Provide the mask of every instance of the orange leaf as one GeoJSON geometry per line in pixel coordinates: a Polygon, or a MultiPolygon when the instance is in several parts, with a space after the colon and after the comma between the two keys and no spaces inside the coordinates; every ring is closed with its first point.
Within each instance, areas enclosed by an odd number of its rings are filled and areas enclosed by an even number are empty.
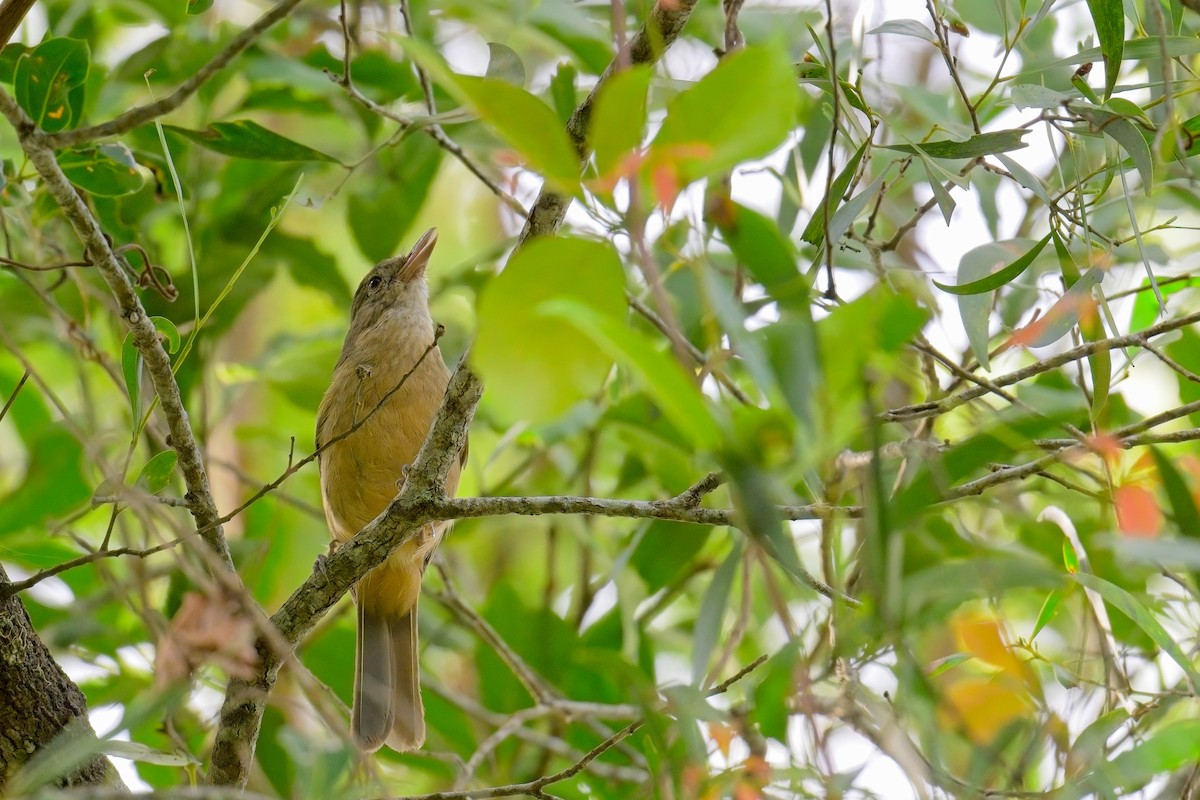
{"type": "Polygon", "coordinates": [[[1141,486],[1125,485],[1116,490],[1114,498],[1119,528],[1125,535],[1138,537],[1155,538],[1160,533],[1163,519],[1156,499],[1153,492],[1141,486]]]}
{"type": "Polygon", "coordinates": [[[1080,296],[1064,295],[1041,317],[1015,332],[1006,343],[1006,347],[1031,345],[1040,340],[1049,328],[1067,317],[1074,317],[1081,322],[1096,313],[1096,302],[1089,296],[1080,296]]]}
{"type": "Polygon", "coordinates": [[[1113,465],[1125,449],[1120,440],[1108,433],[1099,433],[1085,437],[1085,441],[1089,449],[1104,458],[1109,463],[1113,465]]]}
{"type": "Polygon", "coordinates": [[[1030,714],[1032,706],[1025,693],[1010,681],[998,676],[997,678],[965,677],[948,686],[943,693],[937,714],[940,723],[946,727],[961,727],[970,739],[978,744],[990,744],[1007,725],[1030,714]]]}
{"type": "Polygon", "coordinates": [[[980,614],[965,613],[956,615],[950,622],[961,649],[971,654],[982,661],[998,668],[1004,672],[1023,681],[1032,688],[1037,688],[1036,676],[1026,664],[1014,654],[1011,648],[1004,640],[999,622],[994,618],[980,614]]]}
{"type": "Polygon", "coordinates": [[[652,184],[657,202],[669,213],[680,191],[677,173],[674,165],[669,163],[660,163],[653,167],[651,173],[652,184]]]}
{"type": "Polygon", "coordinates": [[[708,723],[708,728],[709,736],[713,739],[721,753],[725,758],[729,757],[731,743],[734,737],[734,730],[729,726],[722,723],[715,723],[708,723]]]}

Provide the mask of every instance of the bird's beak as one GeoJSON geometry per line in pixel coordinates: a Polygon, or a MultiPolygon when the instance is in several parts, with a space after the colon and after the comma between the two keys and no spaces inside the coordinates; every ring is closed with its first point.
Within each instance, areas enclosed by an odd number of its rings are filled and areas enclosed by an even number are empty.
{"type": "Polygon", "coordinates": [[[399,275],[402,280],[407,282],[424,275],[437,240],[437,228],[429,228],[417,241],[408,255],[399,275]]]}

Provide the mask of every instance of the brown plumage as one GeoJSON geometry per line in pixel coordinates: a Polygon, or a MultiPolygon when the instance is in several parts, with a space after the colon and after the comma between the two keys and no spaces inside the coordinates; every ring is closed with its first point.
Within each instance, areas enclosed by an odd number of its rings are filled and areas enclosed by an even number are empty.
{"type": "MultiPolygon", "coordinates": [[[[384,510],[398,491],[406,467],[414,461],[441,403],[450,374],[436,345],[402,386],[376,411],[382,397],[394,388],[434,341],[434,325],[429,310],[425,271],[437,237],[433,228],[420,238],[409,254],[382,261],[365,276],[354,297],[349,330],[330,386],[321,401],[316,432],[317,445],[330,441],[370,414],[365,424],[349,436],[328,446],[320,455],[320,476],[325,512],[335,546],[351,538],[384,510]]],[[[421,747],[425,733],[418,669],[417,604],[423,572],[445,529],[445,523],[427,527],[391,554],[387,561],[367,574],[356,587],[358,620],[352,724],[353,738],[363,750],[374,751],[385,743],[400,751],[421,747]]],[[[447,477],[446,489],[454,494],[465,453],[447,477]]]]}

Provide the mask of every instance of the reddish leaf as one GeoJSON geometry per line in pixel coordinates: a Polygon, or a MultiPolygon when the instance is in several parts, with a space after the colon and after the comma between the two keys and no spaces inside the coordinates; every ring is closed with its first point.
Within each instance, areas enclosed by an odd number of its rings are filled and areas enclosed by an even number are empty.
{"type": "Polygon", "coordinates": [[[1118,522],[1121,532],[1128,536],[1153,538],[1159,535],[1163,522],[1162,514],[1153,492],[1144,487],[1136,485],[1126,485],[1117,489],[1114,498],[1118,522]]]}

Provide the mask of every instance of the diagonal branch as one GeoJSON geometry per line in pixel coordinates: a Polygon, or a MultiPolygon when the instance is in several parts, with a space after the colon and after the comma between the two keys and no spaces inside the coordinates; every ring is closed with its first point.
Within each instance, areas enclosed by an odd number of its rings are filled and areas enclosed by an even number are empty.
{"type": "MultiPolygon", "coordinates": [[[[607,67],[590,93],[575,110],[567,124],[567,132],[575,146],[582,163],[591,152],[586,140],[595,99],[610,78],[628,65],[653,65],[677,39],[698,0],[661,0],[653,6],[644,25],[607,67]]],[[[530,238],[555,233],[561,224],[571,201],[571,196],[555,193],[544,186],[531,210],[518,240],[518,248],[530,238]]]]}
{"type": "Polygon", "coordinates": [[[122,318],[130,327],[134,344],[145,364],[168,424],[171,445],[178,455],[178,463],[186,484],[188,506],[205,542],[210,546],[229,573],[233,574],[233,565],[210,488],[200,449],[192,429],[168,356],[161,343],[157,329],[149,317],[98,222],[60,168],[46,137],[6,91],[0,90],[0,110],[16,132],[22,148],[42,178],[48,190],[75,231],[117,302],[122,318]]]}
{"type": "Polygon", "coordinates": [[[175,110],[194,94],[201,86],[232,61],[270,27],[285,17],[302,0],[281,0],[233,39],[228,45],[169,95],[151,103],[131,109],[107,122],[84,128],[80,128],[44,135],[43,143],[51,148],[60,149],[101,138],[122,134],[175,110]]]}
{"type": "Polygon", "coordinates": [[[244,786],[249,778],[267,697],[289,652],[271,645],[276,641],[294,647],[361,577],[384,560],[423,526],[436,519],[432,512],[444,495],[444,480],[466,441],[467,432],[483,389],[477,377],[465,365],[465,354],[449,383],[441,409],[399,493],[381,514],[327,558],[320,561],[312,574],[269,620],[277,631],[271,637],[260,636],[256,643],[259,659],[255,675],[248,679],[231,678],[220,714],[209,776],[210,784],[244,786]]]}
{"type": "Polygon", "coordinates": [[[1088,342],[991,380],[989,386],[975,386],[958,393],[933,401],[891,409],[880,413],[880,420],[887,422],[896,422],[938,416],[995,390],[991,387],[1006,387],[1020,382],[1099,352],[1134,347],[1142,347],[1151,339],[1165,333],[1190,326],[1200,322],[1200,312],[1195,312],[1186,316],[1162,322],[1137,333],[1088,342]]]}
{"type": "MultiPolygon", "coordinates": [[[[451,378],[439,412],[399,494],[382,514],[324,561],[271,618],[282,641],[294,646],[365,573],[385,560],[395,549],[414,536],[421,526],[437,519],[436,512],[445,501],[444,479],[465,444],[468,429],[482,393],[482,384],[467,366],[465,353],[451,378]]],[[[244,786],[249,778],[266,700],[287,654],[279,651],[262,635],[256,644],[260,658],[255,676],[247,680],[231,679],[222,708],[213,751],[209,782],[218,785],[244,786]]],[[[697,0],[671,0],[655,4],[645,25],[606,69],[595,89],[574,112],[567,128],[583,161],[587,153],[585,137],[596,92],[621,64],[654,64],[679,35],[697,0]]],[[[543,191],[529,213],[520,241],[557,230],[571,198],[543,191]]]]}

